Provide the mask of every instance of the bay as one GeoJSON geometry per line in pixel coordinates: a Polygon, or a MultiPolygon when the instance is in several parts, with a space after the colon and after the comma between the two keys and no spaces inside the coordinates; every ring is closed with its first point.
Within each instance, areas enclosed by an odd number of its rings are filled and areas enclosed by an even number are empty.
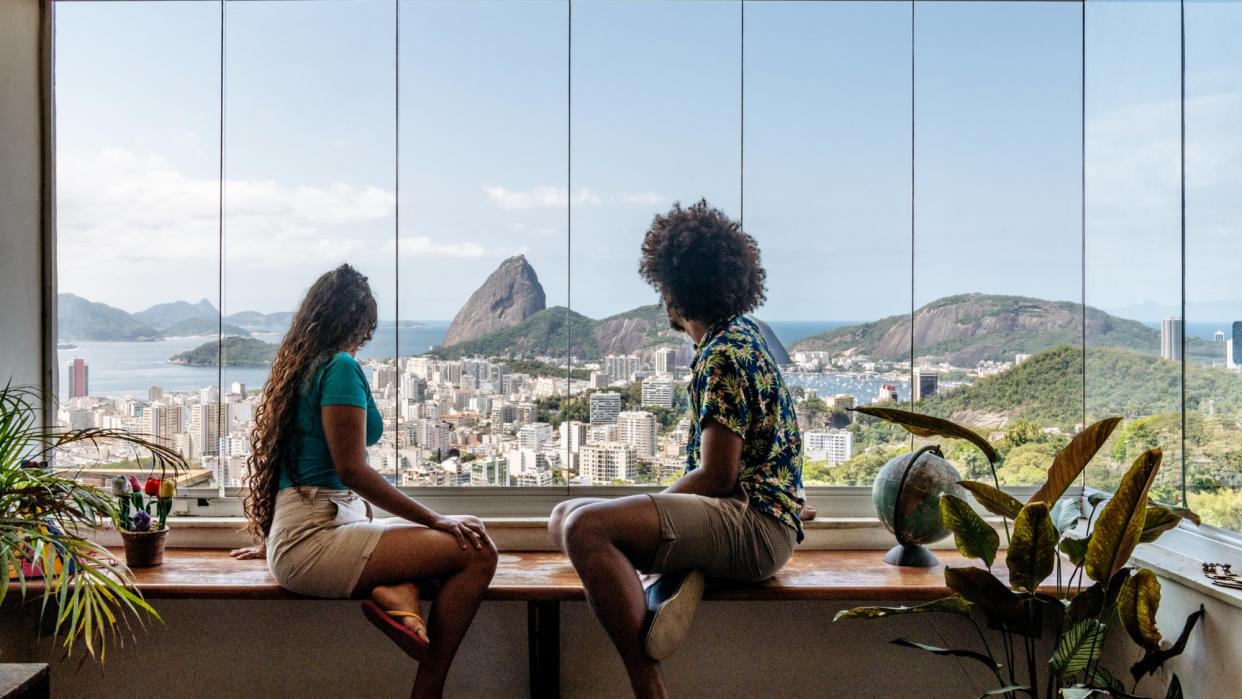
{"type": "MultiPolygon", "coordinates": [[[[194,391],[219,384],[226,389],[234,382],[244,383],[248,389],[259,389],[267,377],[268,369],[264,367],[225,367],[222,373],[215,367],[191,367],[168,362],[170,357],[213,341],[211,336],[168,338],[153,342],[100,342],[78,341],[75,348],[58,350],[60,377],[60,399],[66,399],[68,387],[67,363],[76,358],[86,359],[89,367],[89,389],[92,396],[120,396],[145,397],[152,385],[174,392],[194,391]]],[[[373,339],[359,351],[359,359],[385,359],[397,354],[404,357],[420,355],[443,342],[451,320],[430,320],[380,324],[373,339]]],[[[772,330],[786,347],[804,338],[853,323],[846,321],[769,321],[772,330]]],[[[281,341],[282,333],[253,333],[253,338],[274,343],[281,341]]],[[[847,392],[847,383],[827,394],[847,392]]],[[[878,390],[880,381],[870,391],[871,396],[878,390]]],[[[826,385],[815,390],[827,391],[831,388],[826,385]]]]}

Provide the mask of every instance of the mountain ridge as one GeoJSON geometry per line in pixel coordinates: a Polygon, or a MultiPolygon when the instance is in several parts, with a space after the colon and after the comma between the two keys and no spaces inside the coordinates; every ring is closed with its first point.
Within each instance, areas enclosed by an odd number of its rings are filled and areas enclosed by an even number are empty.
{"type": "MultiPolygon", "coordinates": [[[[858,325],[842,327],[798,341],[792,346],[793,351],[818,350],[847,355],[864,355],[872,359],[898,361],[908,358],[912,340],[920,355],[940,359],[956,366],[973,366],[983,360],[1012,361],[1015,354],[1032,354],[1082,339],[1082,305],[1074,302],[1052,301],[1030,297],[973,293],[944,297],[928,303],[915,312],[912,332],[910,315],[897,315],[858,325]]],[[[1087,345],[1121,347],[1150,354],[1159,352],[1159,332],[1137,321],[1119,318],[1089,306],[1086,310],[1087,345]]]]}

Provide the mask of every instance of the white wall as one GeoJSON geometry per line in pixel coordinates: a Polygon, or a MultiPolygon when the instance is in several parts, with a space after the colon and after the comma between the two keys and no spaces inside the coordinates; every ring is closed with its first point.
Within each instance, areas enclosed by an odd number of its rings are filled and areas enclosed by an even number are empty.
{"type": "Polygon", "coordinates": [[[0,0],[0,382],[39,385],[41,369],[41,284],[40,188],[41,182],[39,62],[39,4],[37,0],[0,0]]]}
{"type": "MultiPolygon", "coordinates": [[[[165,620],[111,651],[105,667],[76,658],[53,665],[53,696],[131,699],[141,695],[167,697],[281,696],[300,697],[350,696],[383,698],[408,696],[416,666],[362,618],[357,601],[202,601],[166,600],[155,603],[165,620]]],[[[687,646],[664,665],[673,697],[909,697],[954,699],[977,696],[996,685],[978,666],[890,645],[888,641],[901,635],[932,644],[971,644],[975,631],[960,619],[913,618],[831,623],[842,604],[773,602],[761,603],[711,602],[699,609],[687,646]]],[[[526,605],[517,601],[485,603],[457,658],[446,695],[452,697],[499,699],[527,697],[526,605]]],[[[562,604],[562,688],[564,697],[601,698],[631,696],[622,666],[598,622],[584,603],[562,604]]],[[[0,643],[0,661],[49,661],[58,653],[51,641],[12,643],[19,634],[29,640],[39,610],[31,604],[20,621],[6,603],[0,627],[18,632],[0,643]]]]}

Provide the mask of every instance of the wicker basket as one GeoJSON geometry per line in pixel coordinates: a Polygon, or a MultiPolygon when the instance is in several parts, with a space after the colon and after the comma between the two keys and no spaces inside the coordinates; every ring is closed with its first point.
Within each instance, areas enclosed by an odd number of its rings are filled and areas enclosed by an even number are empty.
{"type": "Polygon", "coordinates": [[[160,530],[146,532],[121,530],[125,551],[127,564],[130,568],[151,567],[162,564],[168,527],[160,530]]]}

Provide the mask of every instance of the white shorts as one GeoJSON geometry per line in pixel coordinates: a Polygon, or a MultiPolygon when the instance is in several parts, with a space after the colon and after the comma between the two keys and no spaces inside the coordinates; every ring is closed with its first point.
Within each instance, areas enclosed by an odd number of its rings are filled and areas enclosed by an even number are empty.
{"type": "Polygon", "coordinates": [[[273,524],[267,540],[267,562],[270,571],[282,587],[302,595],[327,598],[350,598],[372,552],[386,528],[383,523],[372,521],[363,498],[348,490],[331,490],[318,487],[287,487],[277,494],[273,524]]]}

